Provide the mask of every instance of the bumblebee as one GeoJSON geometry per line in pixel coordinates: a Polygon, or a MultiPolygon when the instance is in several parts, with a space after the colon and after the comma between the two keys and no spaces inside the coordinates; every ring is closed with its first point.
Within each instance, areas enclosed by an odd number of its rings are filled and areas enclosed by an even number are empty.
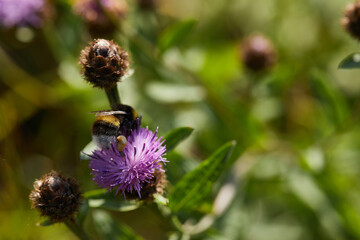
{"type": "Polygon", "coordinates": [[[131,107],[127,105],[120,104],[113,106],[113,110],[97,111],[95,120],[92,127],[92,136],[93,140],[96,144],[102,148],[109,148],[111,144],[115,141],[117,141],[117,147],[118,151],[123,151],[126,146],[127,142],[127,137],[131,134],[131,130],[135,129],[137,126],[137,120],[138,116],[136,111],[131,107]]]}

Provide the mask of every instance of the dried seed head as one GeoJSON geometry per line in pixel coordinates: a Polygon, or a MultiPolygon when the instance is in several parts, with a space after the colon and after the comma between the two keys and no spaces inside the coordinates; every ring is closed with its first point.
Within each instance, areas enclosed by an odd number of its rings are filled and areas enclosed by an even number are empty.
{"type": "Polygon", "coordinates": [[[344,11],[344,15],[341,19],[341,23],[345,30],[356,39],[360,40],[360,0],[357,1],[353,3],[349,3],[346,7],[344,11]]]}
{"type": "Polygon", "coordinates": [[[124,50],[112,41],[107,40],[103,39],[98,39],[91,42],[85,49],[81,51],[79,62],[81,64],[84,77],[89,82],[95,87],[103,88],[108,89],[116,85],[116,83],[120,81],[120,77],[125,75],[130,65],[128,52],[124,50]]]}
{"type": "Polygon", "coordinates": [[[124,19],[128,11],[128,6],[125,0],[77,0],[73,6],[74,12],[82,18],[87,25],[89,29],[91,34],[97,36],[102,36],[111,34],[116,28],[112,21],[113,20],[124,19]]]}
{"type": "Polygon", "coordinates": [[[141,198],[140,199],[138,193],[125,191],[126,200],[127,199],[139,199],[147,201],[149,201],[153,200],[153,196],[154,194],[158,194],[163,195],[165,186],[167,185],[166,175],[163,171],[157,170],[156,170],[154,174],[154,176],[149,182],[145,182],[142,187],[140,192],[141,196],[141,198]]]}
{"type": "Polygon", "coordinates": [[[261,71],[267,69],[275,64],[277,58],[277,54],[271,42],[265,37],[261,35],[253,35],[244,40],[242,44],[242,59],[243,63],[246,67],[248,69],[255,72],[261,71]]]}
{"type": "Polygon", "coordinates": [[[78,183],[75,179],[70,177],[66,178],[60,175],[55,171],[51,171],[51,172],[43,176],[40,180],[36,180],[33,185],[35,190],[31,192],[29,197],[31,202],[32,208],[38,209],[41,213],[42,216],[48,216],[51,221],[57,222],[61,222],[72,219],[74,215],[79,209],[82,198],[78,183]]]}

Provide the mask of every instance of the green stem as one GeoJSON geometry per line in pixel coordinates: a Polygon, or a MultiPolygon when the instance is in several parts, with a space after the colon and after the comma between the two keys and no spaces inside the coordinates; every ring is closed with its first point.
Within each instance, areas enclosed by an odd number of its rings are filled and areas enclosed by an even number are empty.
{"type": "Polygon", "coordinates": [[[255,73],[249,72],[247,72],[247,79],[248,81],[246,87],[245,85],[245,90],[244,94],[245,102],[247,102],[248,103],[251,108],[252,106],[254,98],[253,95],[253,90],[256,85],[258,81],[257,81],[258,79],[255,73]]]}
{"type": "Polygon", "coordinates": [[[75,223],[75,221],[74,221],[69,220],[65,222],[66,225],[79,239],[84,240],[90,240],[91,238],[87,235],[82,227],[75,223]]]}
{"type": "Polygon", "coordinates": [[[110,105],[113,110],[113,107],[119,104],[121,104],[120,96],[117,88],[117,85],[114,86],[108,89],[105,89],[106,94],[110,104],[110,105]]]}
{"type": "Polygon", "coordinates": [[[178,217],[174,215],[170,217],[171,222],[173,225],[179,232],[184,233],[184,230],[182,224],[178,218],[176,218],[178,217]]]}

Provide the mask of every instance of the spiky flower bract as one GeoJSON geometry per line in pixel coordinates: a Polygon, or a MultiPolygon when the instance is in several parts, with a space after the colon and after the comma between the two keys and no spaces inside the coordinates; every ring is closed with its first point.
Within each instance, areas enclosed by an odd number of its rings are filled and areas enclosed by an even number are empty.
{"type": "Polygon", "coordinates": [[[77,182],[74,178],[70,177],[66,178],[59,174],[55,171],[52,171],[44,176],[39,180],[34,181],[34,190],[31,192],[29,197],[31,202],[32,208],[38,209],[41,213],[41,215],[49,217],[51,221],[57,222],[61,222],[73,219],[74,215],[79,209],[82,198],[81,192],[79,186],[77,182]]]}
{"type": "MultiPolygon", "coordinates": [[[[117,143],[115,142],[111,145],[109,149],[95,150],[91,156],[90,154],[91,160],[89,166],[92,171],[93,179],[99,187],[108,189],[109,191],[116,188],[116,195],[121,191],[125,198],[128,195],[132,195],[136,191],[138,198],[142,199],[147,198],[149,194],[143,194],[143,190],[146,190],[144,186],[151,185],[154,189],[159,188],[155,183],[164,182],[160,179],[163,179],[158,172],[164,172],[163,165],[167,162],[164,156],[166,149],[162,137],[157,137],[157,130],[153,132],[147,128],[141,128],[138,122],[138,127],[134,129],[127,139],[127,144],[124,150],[120,153],[117,149],[117,143]]],[[[156,190],[153,192],[149,191],[154,194],[156,190]]]]}
{"type": "Polygon", "coordinates": [[[113,87],[119,82],[121,77],[125,75],[130,65],[128,52],[123,49],[113,42],[105,39],[96,39],[89,44],[85,49],[81,51],[79,62],[82,67],[82,71],[86,81],[90,83],[95,87],[106,89],[113,87]]]}
{"type": "Polygon", "coordinates": [[[8,28],[16,26],[31,26],[38,27],[42,24],[42,20],[41,13],[45,6],[45,0],[0,0],[0,24],[8,28]]]}

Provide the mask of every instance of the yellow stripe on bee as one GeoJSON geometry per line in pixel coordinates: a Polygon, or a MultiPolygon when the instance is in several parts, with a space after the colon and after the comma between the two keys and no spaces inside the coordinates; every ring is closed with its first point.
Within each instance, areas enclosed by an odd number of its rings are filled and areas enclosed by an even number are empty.
{"type": "Polygon", "coordinates": [[[138,115],[137,116],[137,112],[133,109],[132,108],[132,113],[133,119],[136,119],[138,115]]]}
{"type": "Polygon", "coordinates": [[[117,127],[121,126],[120,125],[120,120],[116,117],[113,115],[107,115],[103,116],[98,116],[95,121],[103,121],[111,124],[116,126],[117,127]]]}

